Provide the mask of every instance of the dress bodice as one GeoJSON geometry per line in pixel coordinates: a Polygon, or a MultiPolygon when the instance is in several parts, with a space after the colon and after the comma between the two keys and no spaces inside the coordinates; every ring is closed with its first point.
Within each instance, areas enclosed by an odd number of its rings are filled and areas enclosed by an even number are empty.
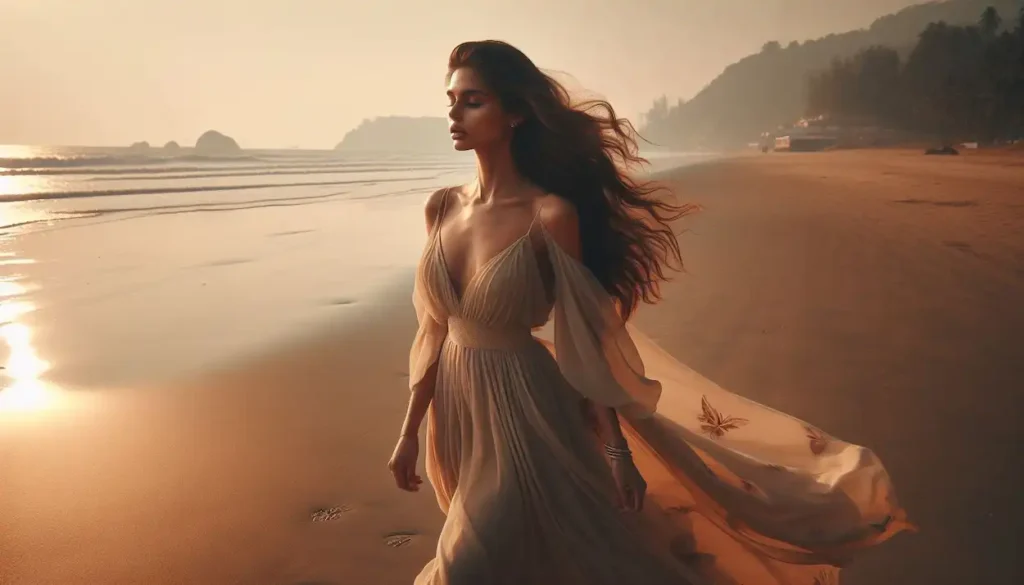
{"type": "Polygon", "coordinates": [[[480,337],[482,342],[488,343],[484,336],[493,338],[489,344],[502,343],[496,336],[498,332],[512,336],[528,336],[531,329],[544,325],[550,316],[552,305],[546,293],[534,244],[535,233],[544,229],[535,219],[525,233],[482,265],[467,283],[464,291],[460,296],[451,278],[440,237],[440,222],[436,222],[431,232],[416,273],[416,286],[422,291],[426,309],[436,321],[449,324],[456,335],[480,337]]]}

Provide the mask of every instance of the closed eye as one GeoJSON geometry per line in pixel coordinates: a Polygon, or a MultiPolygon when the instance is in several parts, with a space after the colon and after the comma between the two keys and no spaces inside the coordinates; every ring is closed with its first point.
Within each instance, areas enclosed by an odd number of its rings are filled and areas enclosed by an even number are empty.
{"type": "Polygon", "coordinates": [[[484,91],[477,89],[469,89],[464,91],[460,95],[455,92],[451,91],[446,92],[449,99],[448,107],[453,107],[461,99],[466,106],[476,108],[484,105],[484,102],[480,101],[486,95],[484,91]]]}

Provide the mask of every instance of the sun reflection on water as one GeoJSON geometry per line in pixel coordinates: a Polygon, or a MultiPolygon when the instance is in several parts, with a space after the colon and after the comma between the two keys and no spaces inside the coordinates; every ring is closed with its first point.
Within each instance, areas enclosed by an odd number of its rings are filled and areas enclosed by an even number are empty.
{"type": "Polygon", "coordinates": [[[30,224],[51,219],[44,201],[35,200],[45,193],[60,189],[59,185],[55,183],[52,176],[34,173],[30,169],[7,168],[3,166],[3,159],[10,157],[14,158],[37,155],[34,151],[16,147],[5,147],[0,144],[0,229],[8,228],[30,224]]]}
{"type": "Polygon", "coordinates": [[[34,304],[21,298],[29,291],[25,286],[17,282],[17,278],[0,278],[0,342],[6,345],[7,357],[0,371],[0,414],[34,412],[50,408],[55,404],[56,392],[41,376],[50,368],[50,364],[39,356],[32,342],[32,329],[17,320],[36,309],[34,304]]]}
{"type": "Polygon", "coordinates": [[[15,193],[15,185],[16,181],[15,177],[3,175],[0,175],[0,197],[1,197],[15,193]]]}
{"type": "Polygon", "coordinates": [[[22,188],[22,180],[19,176],[0,175],[0,202],[6,197],[9,198],[9,197],[20,193],[22,188]]]}

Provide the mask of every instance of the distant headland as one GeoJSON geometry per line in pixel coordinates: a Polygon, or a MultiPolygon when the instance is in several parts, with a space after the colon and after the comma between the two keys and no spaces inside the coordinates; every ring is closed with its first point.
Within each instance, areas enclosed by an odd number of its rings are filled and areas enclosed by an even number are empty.
{"type": "Polygon", "coordinates": [[[334,149],[338,152],[354,152],[377,151],[420,153],[429,154],[442,154],[454,152],[448,133],[448,121],[442,117],[385,116],[363,121],[360,125],[347,133],[334,149]]]}

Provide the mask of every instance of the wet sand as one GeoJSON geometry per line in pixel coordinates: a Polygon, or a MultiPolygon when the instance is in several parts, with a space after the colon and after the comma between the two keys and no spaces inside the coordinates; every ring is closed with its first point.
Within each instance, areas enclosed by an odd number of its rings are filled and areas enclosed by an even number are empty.
{"type": "MultiPolygon", "coordinates": [[[[756,155],[665,173],[683,199],[704,205],[703,212],[687,220],[681,240],[689,272],[666,287],[664,303],[640,310],[636,324],[677,357],[726,388],[813,422],[831,433],[872,447],[884,460],[920,533],[900,535],[845,572],[844,584],[1007,584],[1020,582],[1021,508],[1019,493],[1024,326],[1024,157],[976,154],[949,159],[896,150],[829,153],[756,155]]],[[[0,417],[0,583],[11,584],[407,584],[431,554],[442,519],[429,486],[414,495],[396,490],[385,468],[407,401],[405,361],[414,323],[406,277],[393,287],[360,300],[343,323],[330,321],[305,340],[214,372],[171,383],[78,392],[59,409],[38,416],[0,417]]]]}

